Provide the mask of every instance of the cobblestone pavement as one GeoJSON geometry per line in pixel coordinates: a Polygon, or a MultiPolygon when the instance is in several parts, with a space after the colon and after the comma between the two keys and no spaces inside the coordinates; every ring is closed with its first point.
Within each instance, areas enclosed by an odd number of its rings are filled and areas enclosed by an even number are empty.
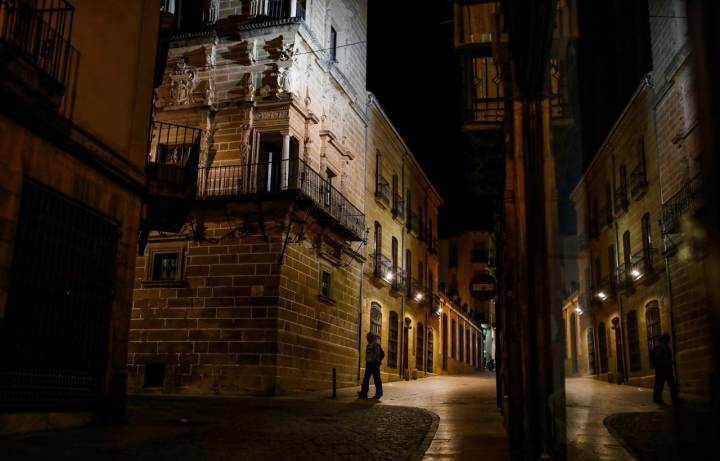
{"type": "Polygon", "coordinates": [[[38,433],[0,438],[1,457],[4,461],[57,459],[78,460],[238,460],[249,461],[304,460],[419,460],[426,447],[424,442],[437,420],[436,416],[422,409],[380,405],[374,400],[358,400],[347,402],[316,400],[215,398],[191,398],[135,397],[130,399],[128,425],[98,426],[63,431],[38,433]]]}
{"type": "MultiPolygon", "coordinates": [[[[605,423],[606,418],[621,413],[630,413],[647,416],[637,419],[644,421],[653,421],[661,411],[658,406],[652,402],[652,390],[626,385],[613,384],[589,378],[567,378],[566,384],[568,459],[573,461],[600,460],[622,461],[635,459],[624,446],[622,438],[612,436],[605,423]]],[[[618,431],[628,431],[631,426],[627,420],[618,421],[618,431]]],[[[651,431],[657,433],[662,430],[659,425],[654,428],[646,427],[651,431]]],[[[665,395],[665,401],[670,401],[669,395],[665,395]]]]}
{"type": "MultiPolygon", "coordinates": [[[[402,381],[383,384],[384,396],[381,401],[381,406],[401,405],[422,408],[437,414],[440,418],[437,430],[423,459],[428,461],[445,460],[508,460],[509,452],[506,435],[496,403],[495,375],[487,372],[469,374],[440,376],[410,381],[402,381]]],[[[341,401],[351,401],[357,389],[340,389],[337,397],[341,401]]]]}

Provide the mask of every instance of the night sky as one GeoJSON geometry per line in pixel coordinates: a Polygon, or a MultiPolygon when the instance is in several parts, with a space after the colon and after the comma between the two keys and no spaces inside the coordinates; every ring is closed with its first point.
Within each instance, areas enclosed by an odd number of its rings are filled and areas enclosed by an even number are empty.
{"type": "MultiPolygon", "coordinates": [[[[462,107],[460,61],[453,48],[452,2],[444,0],[425,0],[419,8],[418,3],[405,1],[382,2],[373,0],[369,2],[368,61],[368,89],[374,93],[445,201],[440,218],[440,237],[468,228],[492,229],[495,203],[502,192],[503,157],[477,154],[488,150],[462,134],[461,111],[462,107]]],[[[561,232],[571,234],[575,232],[574,211],[568,195],[582,175],[583,165],[587,166],[644,75],[651,67],[647,7],[644,1],[608,0],[603,2],[579,1],[580,38],[578,46],[579,111],[578,124],[582,131],[581,145],[577,145],[576,159],[558,159],[561,164],[572,165],[572,172],[558,171],[561,200],[560,208],[561,232]]]]}
{"type": "Polygon", "coordinates": [[[466,156],[462,154],[460,113],[461,103],[459,64],[453,48],[452,4],[441,0],[424,1],[421,8],[418,3],[403,1],[382,2],[373,0],[369,2],[368,89],[373,92],[415,155],[446,204],[441,211],[441,235],[460,227],[466,220],[455,219],[462,204],[467,203],[466,156]]]}

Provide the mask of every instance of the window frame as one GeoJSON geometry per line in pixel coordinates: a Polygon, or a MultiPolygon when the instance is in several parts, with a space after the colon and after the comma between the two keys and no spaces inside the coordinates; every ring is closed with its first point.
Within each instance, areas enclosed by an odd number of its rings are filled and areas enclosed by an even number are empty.
{"type": "Polygon", "coordinates": [[[186,262],[186,242],[171,241],[173,242],[152,242],[147,246],[145,258],[145,270],[144,279],[141,283],[142,287],[181,287],[187,285],[185,270],[186,262]],[[168,254],[172,254],[176,256],[177,262],[177,268],[175,278],[171,280],[164,280],[154,279],[156,257],[168,254]]]}
{"type": "Polygon", "coordinates": [[[379,344],[382,337],[382,306],[376,302],[372,302],[370,307],[369,322],[369,332],[374,334],[377,338],[379,344]]]}
{"type": "Polygon", "coordinates": [[[387,367],[396,369],[398,366],[399,341],[400,325],[399,315],[394,311],[389,311],[388,354],[387,367]]]}
{"type": "Polygon", "coordinates": [[[419,371],[423,371],[425,358],[424,356],[425,348],[424,344],[425,340],[425,334],[424,325],[421,321],[416,324],[416,332],[415,336],[416,342],[416,348],[415,353],[416,357],[416,369],[419,371]]]}

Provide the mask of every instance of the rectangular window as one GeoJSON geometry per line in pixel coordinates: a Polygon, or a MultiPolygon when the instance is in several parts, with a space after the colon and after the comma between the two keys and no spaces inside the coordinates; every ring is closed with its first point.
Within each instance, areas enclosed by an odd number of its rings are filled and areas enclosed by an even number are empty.
{"type": "Polygon", "coordinates": [[[155,253],[153,259],[152,265],[153,269],[152,276],[152,281],[173,281],[177,279],[179,270],[178,264],[179,256],[177,252],[171,253],[155,253]]]}
{"type": "Polygon", "coordinates": [[[334,27],[331,27],[330,32],[330,48],[331,60],[334,62],[338,61],[337,60],[337,33],[334,27]]]}
{"type": "Polygon", "coordinates": [[[321,279],[320,294],[326,297],[330,297],[331,279],[331,274],[327,271],[323,270],[321,274],[321,279]]]}
{"type": "Polygon", "coordinates": [[[388,350],[388,367],[393,368],[397,368],[398,346],[399,322],[397,313],[391,310],[389,318],[389,327],[388,350]]]}
{"type": "Polygon", "coordinates": [[[181,286],[185,284],[183,267],[184,263],[184,243],[176,242],[154,242],[147,250],[146,280],[143,281],[143,286],[181,286]]]}

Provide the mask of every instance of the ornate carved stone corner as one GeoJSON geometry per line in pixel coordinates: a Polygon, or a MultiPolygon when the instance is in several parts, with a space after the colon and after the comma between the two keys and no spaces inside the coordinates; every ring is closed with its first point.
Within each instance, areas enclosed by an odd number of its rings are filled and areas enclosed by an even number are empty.
{"type": "Polygon", "coordinates": [[[197,71],[192,67],[187,65],[184,58],[177,63],[176,68],[169,76],[170,82],[170,103],[173,105],[189,105],[192,101],[193,93],[198,84],[197,77],[197,71]]]}

